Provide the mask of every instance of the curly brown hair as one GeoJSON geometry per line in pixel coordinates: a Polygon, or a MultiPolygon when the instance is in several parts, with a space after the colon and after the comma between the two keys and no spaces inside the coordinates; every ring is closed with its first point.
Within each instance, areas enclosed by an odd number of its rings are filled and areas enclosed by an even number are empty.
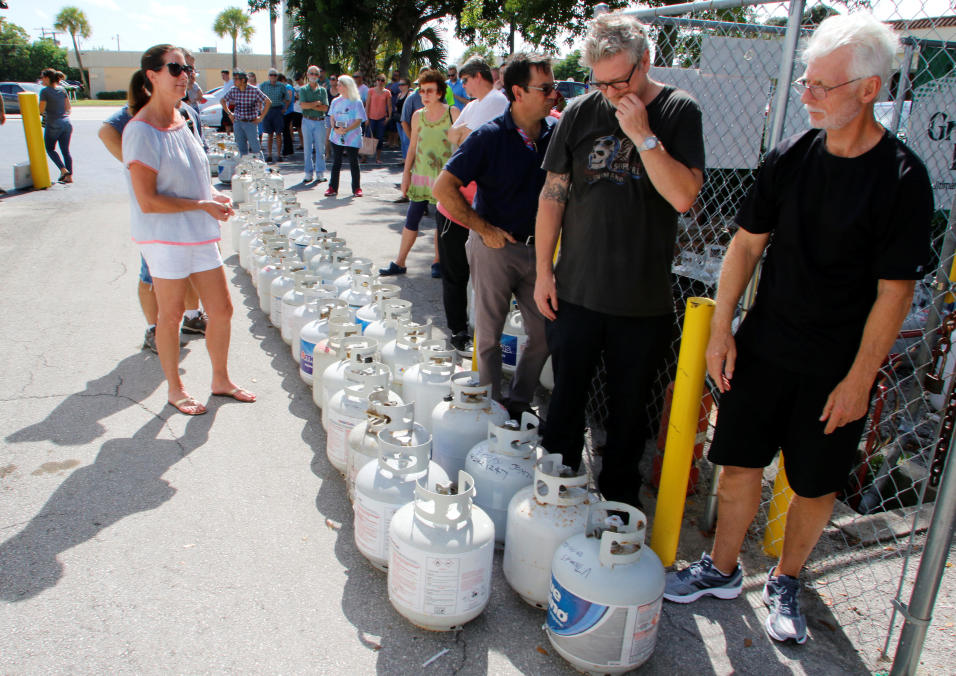
{"type": "Polygon", "coordinates": [[[437,70],[425,68],[419,72],[418,83],[419,87],[427,83],[433,83],[437,86],[439,98],[444,98],[447,87],[446,82],[442,74],[437,70]]]}

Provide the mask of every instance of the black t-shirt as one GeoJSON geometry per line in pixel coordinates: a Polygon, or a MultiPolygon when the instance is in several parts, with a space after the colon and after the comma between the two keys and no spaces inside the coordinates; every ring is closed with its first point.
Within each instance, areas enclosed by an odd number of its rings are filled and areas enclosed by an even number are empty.
{"type": "Polygon", "coordinates": [[[786,139],[768,153],[737,216],[737,224],[752,233],[772,233],[754,304],[736,335],[740,346],[783,366],[822,375],[836,375],[847,372],[858,350],[865,323],[876,297],[878,280],[916,280],[926,275],[930,241],[929,231],[934,201],[927,171],[918,157],[888,131],[873,149],[856,158],[835,157],[825,149],[826,131],[814,129],[786,139]]]}
{"type": "MultiPolygon", "coordinates": [[[[562,224],[560,253],[555,272],[558,298],[606,314],[636,317],[657,316],[674,312],[670,270],[675,246],[677,211],[659,194],[644,171],[639,152],[619,127],[614,108],[599,91],[574,100],[565,110],[554,133],[543,166],[547,171],[570,175],[571,186],[562,224]]],[[[700,107],[689,94],[666,85],[647,107],[650,127],[670,156],[690,168],[705,169],[700,107]]]]}

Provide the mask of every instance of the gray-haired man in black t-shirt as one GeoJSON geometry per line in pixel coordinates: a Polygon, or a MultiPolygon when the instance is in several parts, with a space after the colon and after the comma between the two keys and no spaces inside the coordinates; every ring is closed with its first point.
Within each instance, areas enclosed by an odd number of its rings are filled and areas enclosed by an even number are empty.
{"type": "Polygon", "coordinates": [[[721,390],[720,415],[708,458],[721,466],[717,531],[712,552],[682,571],[669,573],[664,598],[684,604],[706,595],[727,599],[740,595],[742,576],[736,557],[760,502],[763,469],[782,448],[786,473],[795,495],[789,507],[781,558],[768,574],[762,598],[771,609],[764,626],[774,640],[806,641],[806,622],[798,607],[799,574],[830,516],[837,491],[843,487],[855,459],[874,380],[910,308],[915,282],[926,274],[933,198],[927,171],[918,157],[874,120],[874,103],[889,75],[898,40],[890,29],[866,13],[827,18],[813,34],[803,55],[807,71],[795,82],[814,128],[785,140],[769,152],[736,219],[740,227],[729,247],[723,264],[707,356],[708,371],[721,390]],[[737,304],[765,249],[767,254],[754,304],[734,337],[730,327],[737,304]]]}
{"type": "Polygon", "coordinates": [[[605,498],[639,505],[640,476],[638,468],[646,432],[645,412],[654,377],[672,337],[674,313],[670,276],[678,213],[690,209],[703,183],[704,153],[699,106],[689,94],[648,78],[650,62],[646,28],[630,16],[607,13],[594,20],[582,51],[584,62],[593,69],[592,93],[575,100],[564,110],[543,163],[548,175],[540,197],[536,226],[536,305],[548,320],[547,335],[554,372],[554,387],[542,444],[550,452],[563,454],[565,463],[575,468],[581,460],[587,390],[602,351],[607,369],[608,418],[599,487],[605,498]],[[552,261],[559,233],[561,237],[560,255],[554,268],[552,261]]]}

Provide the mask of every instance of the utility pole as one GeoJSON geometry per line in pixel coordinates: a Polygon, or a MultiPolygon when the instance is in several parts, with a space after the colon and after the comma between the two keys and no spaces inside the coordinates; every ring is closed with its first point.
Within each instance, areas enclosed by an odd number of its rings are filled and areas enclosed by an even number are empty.
{"type": "Polygon", "coordinates": [[[121,51],[120,48],[120,35],[116,33],[115,37],[117,44],[117,51],[121,51]]]}
{"type": "Polygon", "coordinates": [[[41,39],[46,39],[48,35],[55,45],[59,46],[59,42],[55,37],[62,32],[51,29],[47,29],[43,27],[33,29],[41,31],[41,39]]]}

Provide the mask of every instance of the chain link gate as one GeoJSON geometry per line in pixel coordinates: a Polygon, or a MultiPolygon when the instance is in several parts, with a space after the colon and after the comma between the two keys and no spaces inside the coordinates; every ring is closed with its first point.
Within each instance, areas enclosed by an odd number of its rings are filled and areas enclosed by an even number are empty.
{"type": "MultiPolygon", "coordinates": [[[[900,616],[894,601],[907,601],[956,415],[951,383],[950,335],[956,326],[949,281],[956,244],[956,223],[948,221],[956,190],[956,16],[950,6],[948,19],[929,12],[929,2],[874,2],[872,12],[900,33],[903,44],[895,73],[875,110],[880,122],[907,142],[929,168],[935,195],[931,271],[917,286],[913,308],[878,378],[873,405],[860,446],[860,455],[828,526],[808,561],[805,576],[870,669],[885,669],[892,658],[900,616]]],[[[694,209],[680,218],[672,277],[677,320],[667,364],[660,372],[648,413],[648,440],[642,471],[647,484],[657,483],[671,383],[674,377],[686,299],[695,296],[714,297],[723,255],[734,231],[733,218],[753,180],[759,160],[772,144],[772,124],[780,63],[793,57],[795,78],[803,71],[798,56],[784,47],[789,4],[758,2],[754,4],[674,16],[648,16],[655,11],[636,12],[650,27],[654,44],[652,78],[688,90],[701,103],[707,163],[706,179],[694,209]]],[[[701,514],[705,529],[713,523],[706,507],[715,504],[715,469],[703,456],[716,419],[717,390],[708,382],[699,428],[701,432],[692,470],[688,513],[701,514]]],[[[595,374],[587,407],[589,450],[600,452],[607,409],[603,363],[595,374]]],[[[761,551],[766,528],[777,464],[765,470],[764,500],[745,544],[744,560],[770,562],[761,551]]],[[[807,119],[798,95],[787,82],[788,100],[781,138],[807,129],[807,119]]],[[[803,37],[826,16],[825,9],[808,5],[804,10],[803,37]]],[[[697,552],[681,551],[679,558],[696,558],[697,552]]],[[[936,9],[946,13],[946,1],[936,9]]]]}

